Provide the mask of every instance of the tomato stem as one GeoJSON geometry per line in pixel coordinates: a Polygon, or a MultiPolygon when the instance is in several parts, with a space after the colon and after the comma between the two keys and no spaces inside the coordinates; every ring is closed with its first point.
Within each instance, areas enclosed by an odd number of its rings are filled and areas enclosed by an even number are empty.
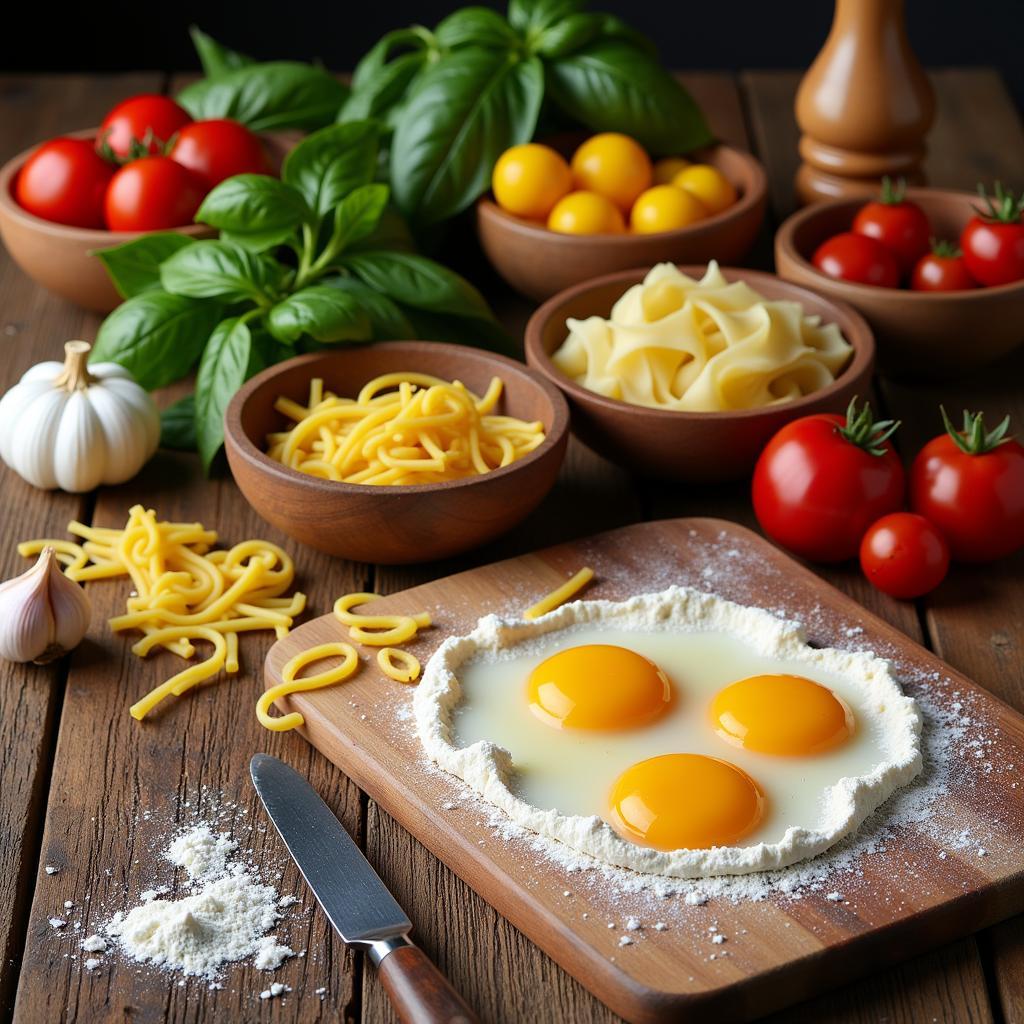
{"type": "Polygon", "coordinates": [[[846,413],[846,421],[844,426],[837,428],[846,440],[874,456],[884,456],[888,450],[886,443],[894,434],[900,425],[899,420],[882,420],[876,421],[870,403],[866,401],[860,409],[856,408],[858,399],[855,395],[851,400],[846,413]]]}
{"type": "Polygon", "coordinates": [[[930,238],[931,254],[940,258],[960,258],[962,255],[962,250],[956,243],[945,240],[930,238]]]}
{"type": "Polygon", "coordinates": [[[983,184],[979,183],[978,188],[979,195],[986,208],[974,207],[975,212],[984,220],[992,222],[1011,224],[1019,223],[1024,213],[1024,194],[1016,198],[1010,189],[1004,189],[1000,181],[996,181],[994,187],[994,195],[989,197],[983,184]]]}
{"type": "Polygon", "coordinates": [[[880,202],[885,205],[898,205],[904,202],[906,190],[906,181],[902,178],[898,178],[895,182],[887,176],[882,177],[882,189],[880,197],[880,202]]]}
{"type": "Polygon", "coordinates": [[[939,406],[946,431],[959,448],[965,453],[971,455],[979,455],[992,451],[1000,445],[1012,439],[1012,435],[1008,435],[1011,416],[1007,415],[996,427],[986,432],[984,425],[984,414],[980,412],[976,414],[963,410],[963,427],[961,431],[957,431],[952,424],[943,406],[939,406]]]}

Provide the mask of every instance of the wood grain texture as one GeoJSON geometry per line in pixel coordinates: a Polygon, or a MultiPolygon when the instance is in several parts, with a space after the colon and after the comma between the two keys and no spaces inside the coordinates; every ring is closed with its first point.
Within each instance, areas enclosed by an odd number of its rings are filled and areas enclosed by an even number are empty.
{"type": "MultiPolygon", "coordinates": [[[[66,661],[40,668],[0,662],[0,966],[0,1019],[12,1008],[37,860],[56,726],[63,694],[66,661]]],[[[159,75],[147,74],[104,79],[85,89],[86,78],[0,76],[0,163],[42,138],[96,122],[123,90],[136,91],[159,87],[159,75]]],[[[4,354],[0,364],[0,393],[7,391],[30,366],[44,359],[60,359],[64,342],[93,329],[94,322],[87,314],[47,295],[31,283],[0,248],[0,339],[4,354]]],[[[87,515],[91,498],[36,490],[0,463],[0,534],[5,542],[0,550],[0,580],[23,572],[28,564],[15,552],[16,541],[30,535],[62,529],[70,519],[87,515]]]]}
{"type": "MultiPolygon", "coordinates": [[[[774,896],[760,903],[714,901],[705,908],[687,907],[679,897],[657,905],[670,927],[633,956],[616,949],[617,933],[604,925],[626,912],[610,887],[586,885],[547,859],[530,854],[527,842],[496,838],[483,810],[465,799],[452,779],[424,768],[422,753],[409,720],[409,689],[385,681],[371,664],[342,687],[294,695],[283,704],[303,712],[305,736],[502,913],[607,1004],[631,1021],[667,1021],[685,1012],[741,1021],[1008,915],[1024,906],[1024,872],[1014,853],[1024,821],[1024,795],[1006,786],[978,787],[984,768],[963,749],[950,751],[952,774],[967,781],[935,804],[928,817],[981,830],[989,855],[985,861],[951,850],[939,858],[936,839],[914,822],[896,825],[884,848],[858,862],[858,874],[842,877],[848,902],[839,907],[809,891],[795,904],[774,896]],[[750,936],[730,946],[730,959],[707,960],[695,936],[710,914],[727,934],[750,936]],[[909,876],[927,876],[929,885],[906,889],[909,876]]],[[[703,586],[742,603],[775,608],[805,623],[812,644],[841,646],[855,626],[858,645],[889,654],[911,694],[928,678],[969,702],[979,729],[996,738],[990,759],[1009,764],[1024,758],[1024,719],[752,533],[721,520],[689,518],[640,524],[435,581],[367,606],[368,611],[429,612],[436,626],[408,646],[423,661],[445,636],[462,635],[486,612],[514,613],[584,563],[594,566],[598,577],[587,596],[620,599],[676,582],[703,586]]],[[[347,632],[332,615],[303,625],[273,647],[267,660],[267,686],[275,685],[287,658],[315,644],[344,638],[347,632]]]]}

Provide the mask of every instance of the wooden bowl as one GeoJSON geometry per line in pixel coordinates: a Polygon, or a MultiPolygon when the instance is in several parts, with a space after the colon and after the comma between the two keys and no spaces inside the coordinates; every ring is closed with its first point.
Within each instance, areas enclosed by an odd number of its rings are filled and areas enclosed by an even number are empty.
{"type": "MultiPolygon", "coordinates": [[[[570,380],[555,367],[550,356],[567,338],[566,318],[608,317],[614,304],[628,288],[642,281],[648,271],[642,268],[613,274],[567,289],[541,306],[527,324],[525,341],[527,362],[559,387],[569,399],[574,433],[596,452],[638,473],[654,477],[703,482],[737,479],[749,474],[765,443],[782,425],[798,417],[817,412],[843,412],[854,395],[867,395],[874,361],[874,342],[868,323],[852,308],[761,271],[722,267],[726,279],[744,281],[767,298],[799,301],[807,313],[820,315],[825,322],[835,322],[854,349],[850,363],[833,383],[814,393],[787,403],[758,409],[723,412],[688,412],[642,407],[597,394],[570,380]]],[[[680,266],[681,272],[700,278],[705,266],[680,266]]]]}
{"type": "MultiPolygon", "coordinates": [[[[102,314],[108,313],[123,301],[111,281],[101,260],[94,255],[96,250],[113,247],[135,239],[142,233],[79,228],[41,219],[20,207],[13,197],[14,182],[21,167],[38,146],[33,146],[14,157],[0,168],[0,235],[11,257],[26,274],[47,290],[81,307],[102,314]]],[[[285,152],[295,143],[283,135],[262,137],[272,164],[279,168],[285,152]]],[[[218,232],[205,225],[193,224],[172,229],[195,239],[213,237],[218,232]]],[[[98,128],[66,134],[73,138],[95,138],[98,128]]]]}
{"type": "Polygon", "coordinates": [[[664,262],[693,263],[715,259],[724,264],[740,262],[751,249],[763,221],[766,206],[767,182],[763,167],[750,153],[724,145],[717,145],[690,155],[695,159],[715,166],[736,186],[740,197],[730,208],[688,227],[662,233],[582,236],[554,232],[539,223],[518,218],[502,210],[487,196],[477,203],[477,230],[483,249],[496,270],[514,289],[539,302],[573,285],[617,271],[664,262]]]}
{"type": "MultiPolygon", "coordinates": [[[[818,271],[810,261],[818,245],[837,233],[849,230],[855,215],[865,201],[862,197],[816,203],[792,215],[780,227],[775,238],[775,261],[780,276],[852,305],[867,319],[876,334],[879,365],[888,372],[907,377],[952,377],[973,371],[1008,353],[1024,340],[1024,281],[995,287],[944,293],[934,293],[869,286],[837,280],[818,271]]],[[[927,215],[935,237],[956,242],[973,212],[972,206],[977,197],[968,192],[925,188],[907,190],[907,197],[919,205],[927,215]]]]}
{"type": "Polygon", "coordinates": [[[526,518],[554,485],[568,441],[568,408],[560,392],[538,374],[508,358],[468,347],[424,341],[399,341],[352,347],[297,357],[267,369],[245,384],[234,397],[224,417],[227,458],[238,486],[258,514],[290,536],[317,549],[352,560],[382,564],[415,563],[451,556],[492,540],[526,518]],[[283,428],[285,420],[272,406],[281,394],[306,404],[311,377],[323,377],[326,388],[344,396],[354,396],[363,385],[380,374],[405,370],[424,372],[448,380],[457,379],[481,395],[494,375],[505,382],[500,407],[505,414],[545,424],[546,438],[538,448],[508,466],[477,476],[444,483],[403,486],[357,485],[319,479],[271,460],[264,452],[266,434],[283,428]]]}

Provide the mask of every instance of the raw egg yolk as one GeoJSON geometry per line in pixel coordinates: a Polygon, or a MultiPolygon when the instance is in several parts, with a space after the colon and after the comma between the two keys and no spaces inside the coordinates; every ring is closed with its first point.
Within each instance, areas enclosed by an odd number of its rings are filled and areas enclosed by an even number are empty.
{"type": "Polygon", "coordinates": [[[712,703],[712,716],[718,733],[725,739],[748,750],[775,755],[811,755],[830,749],[845,741],[854,731],[854,714],[843,700],[826,687],[803,677],[786,674],[768,674],[749,677],[734,683],[719,692],[712,703]]]}
{"type": "Polygon", "coordinates": [[[724,760],[697,754],[667,754],[644,760],[626,769],[615,782],[610,797],[610,823],[618,832],[631,841],[661,850],[701,849],[732,844],[755,828],[763,816],[765,799],[757,783],[738,767],[724,760]]]}
{"type": "Polygon", "coordinates": [[[646,723],[661,713],[670,704],[671,686],[664,672],[651,660],[631,650],[616,645],[583,645],[558,652],[545,660],[530,673],[528,684],[528,694],[531,711],[546,724],[556,728],[603,730],[628,728],[646,723]]]}

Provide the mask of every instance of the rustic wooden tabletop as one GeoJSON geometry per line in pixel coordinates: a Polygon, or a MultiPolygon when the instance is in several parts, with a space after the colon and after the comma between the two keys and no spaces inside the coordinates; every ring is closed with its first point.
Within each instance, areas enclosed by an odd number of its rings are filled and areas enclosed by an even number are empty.
{"type": "MultiPolygon", "coordinates": [[[[117,586],[94,586],[95,622],[88,642],[69,660],[43,668],[0,665],[0,1019],[23,1022],[88,1021],[395,1020],[372,969],[334,937],[290,863],[278,885],[304,898],[291,923],[292,946],[309,950],[274,975],[293,989],[284,999],[258,1000],[267,976],[248,966],[233,969],[222,990],[111,960],[101,972],[85,972],[75,943],[57,935],[47,920],[70,899],[85,930],[114,910],[130,907],[149,882],[152,853],[176,824],[217,805],[229,808],[224,826],[251,830],[254,861],[281,862],[281,843],[265,826],[246,772],[251,753],[269,750],[307,774],[358,841],[413,920],[419,940],[486,1022],[606,1022],[618,1019],[524,938],[296,734],[267,734],[252,714],[268,640],[255,633],[243,641],[244,672],[229,682],[199,690],[141,726],[127,715],[128,705],[168,673],[167,659],[137,660],[103,622],[124,598],[117,586]]],[[[30,536],[63,536],[70,519],[120,526],[130,504],[142,500],[165,518],[200,520],[230,542],[257,535],[289,546],[313,613],[322,614],[336,595],[353,590],[392,591],[502,556],[642,519],[708,514],[753,524],[746,486],[672,486],[636,481],[574,442],[557,488],[530,519],[500,543],[450,563],[400,568],[345,563],[299,548],[258,519],[229,479],[204,480],[194,457],[162,451],[132,484],[86,496],[39,492],[5,469],[0,476],[0,572],[5,579],[24,569],[14,544],[30,536]]],[[[1024,1022],[1024,921],[1018,918],[885,971],[864,964],[865,980],[777,1014],[772,1021],[1024,1022]]],[[[820,571],[824,577],[1020,710],[1024,707],[1024,563],[1020,555],[995,565],[955,569],[937,592],[916,604],[888,599],[867,585],[853,566],[820,571]]],[[[929,176],[933,184],[972,189],[978,180],[1024,182],[1024,137],[1016,110],[997,75],[987,69],[936,71],[939,116],[930,138],[929,176]]],[[[726,141],[751,148],[766,165],[771,183],[771,219],[750,262],[770,268],[771,228],[791,210],[797,133],[792,114],[796,72],[681,75],[726,141]]],[[[113,76],[0,76],[0,160],[57,133],[95,124],[114,101],[135,92],[173,89],[175,82],[158,72],[113,76]]],[[[4,255],[0,255],[0,391],[10,387],[31,363],[58,356],[66,338],[92,338],[99,321],[38,289],[4,255]]],[[[1024,350],[976,378],[920,388],[878,379],[873,400],[902,422],[901,445],[911,451],[940,428],[936,407],[985,409],[993,423],[1007,411],[1024,430],[1024,350]]],[[[511,330],[519,333],[530,308],[491,281],[487,292],[511,330]]]]}

